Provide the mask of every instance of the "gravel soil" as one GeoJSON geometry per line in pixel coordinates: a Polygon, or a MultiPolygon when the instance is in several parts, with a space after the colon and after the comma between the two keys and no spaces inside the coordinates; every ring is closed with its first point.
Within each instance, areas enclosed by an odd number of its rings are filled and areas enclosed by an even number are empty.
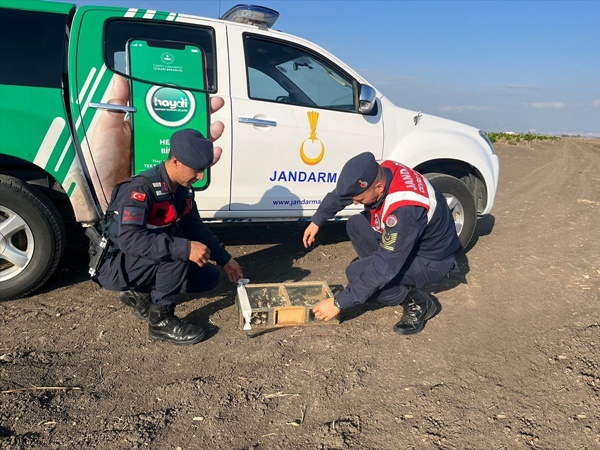
{"type": "MultiPolygon", "coordinates": [[[[234,286],[226,280],[207,295],[191,297],[176,309],[179,316],[209,328],[209,339],[189,348],[149,342],[146,326],[110,292],[104,291],[87,278],[87,244],[79,225],[70,229],[69,250],[59,271],[42,290],[27,298],[0,303],[0,449],[15,449],[598,449],[600,440],[600,140],[565,138],[558,141],[515,145],[495,144],[501,163],[501,177],[493,215],[479,219],[474,244],[459,258],[461,273],[426,289],[444,308],[417,336],[405,337],[394,334],[391,327],[400,318],[401,308],[369,306],[345,313],[340,324],[283,328],[247,333],[240,329],[234,286]]],[[[355,256],[342,223],[328,224],[319,235],[317,245],[307,251],[300,243],[305,224],[215,226],[214,230],[227,245],[253,283],[326,281],[334,293],[346,283],[344,268],[355,256]]]]}

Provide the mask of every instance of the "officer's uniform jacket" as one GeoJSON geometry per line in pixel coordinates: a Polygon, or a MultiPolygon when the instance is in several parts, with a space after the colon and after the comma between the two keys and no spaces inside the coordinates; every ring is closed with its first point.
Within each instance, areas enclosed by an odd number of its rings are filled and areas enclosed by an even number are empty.
{"type": "Polygon", "coordinates": [[[221,266],[225,265],[231,257],[200,217],[194,198],[193,189],[180,186],[172,193],[164,163],[163,163],[115,187],[108,211],[116,211],[115,219],[118,223],[118,244],[122,252],[129,256],[158,261],[187,261],[189,256],[189,240],[198,241],[206,245],[211,250],[211,259],[221,266]]]}
{"type": "MultiPolygon", "coordinates": [[[[433,261],[442,261],[452,257],[462,248],[456,232],[454,221],[443,194],[419,173],[399,163],[391,161],[380,162],[386,177],[386,190],[383,197],[376,204],[365,206],[365,213],[370,220],[372,229],[380,235],[380,247],[372,256],[372,263],[359,278],[350,282],[346,289],[336,295],[337,302],[342,309],[366,302],[370,296],[390,282],[400,271],[405,264],[411,262],[415,256],[433,261]]],[[[338,197],[335,190],[326,195],[311,221],[320,227],[344,208],[352,203],[352,199],[338,197]]]]}

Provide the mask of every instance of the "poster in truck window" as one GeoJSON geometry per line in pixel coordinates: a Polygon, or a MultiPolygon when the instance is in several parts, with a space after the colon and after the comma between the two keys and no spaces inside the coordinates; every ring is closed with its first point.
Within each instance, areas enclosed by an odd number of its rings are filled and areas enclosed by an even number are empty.
{"type": "MultiPolygon", "coordinates": [[[[181,42],[132,39],[127,42],[127,70],[131,78],[131,94],[133,105],[137,110],[132,119],[134,146],[133,166],[135,175],[165,161],[170,149],[169,141],[172,134],[180,129],[191,128],[198,130],[207,138],[209,130],[208,94],[196,90],[204,90],[206,85],[205,58],[202,49],[195,45],[181,42]]],[[[209,169],[205,169],[204,179],[194,184],[194,189],[205,189],[209,183],[209,169]]]]}

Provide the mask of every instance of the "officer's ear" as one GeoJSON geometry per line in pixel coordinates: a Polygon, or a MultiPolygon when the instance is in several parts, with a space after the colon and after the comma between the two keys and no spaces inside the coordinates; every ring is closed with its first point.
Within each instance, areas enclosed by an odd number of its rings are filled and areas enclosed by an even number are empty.
{"type": "Polygon", "coordinates": [[[373,186],[378,193],[383,193],[385,189],[385,185],[386,185],[385,179],[380,179],[376,181],[373,186]]]}

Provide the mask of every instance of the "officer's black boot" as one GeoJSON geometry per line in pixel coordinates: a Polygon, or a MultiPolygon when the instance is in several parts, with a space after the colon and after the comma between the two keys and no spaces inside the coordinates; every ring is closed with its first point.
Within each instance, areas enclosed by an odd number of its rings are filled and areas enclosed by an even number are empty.
{"type": "Polygon", "coordinates": [[[427,294],[417,289],[413,289],[407,297],[407,301],[402,305],[404,310],[400,321],[394,325],[393,330],[397,333],[405,335],[409,335],[416,334],[422,331],[427,321],[438,313],[441,309],[427,294]]]}
{"type": "Polygon", "coordinates": [[[149,313],[150,295],[147,293],[142,293],[132,290],[125,291],[119,292],[118,297],[121,302],[126,305],[132,308],[134,313],[139,319],[144,320],[148,320],[149,313]]]}
{"type": "Polygon", "coordinates": [[[175,305],[168,306],[155,304],[150,304],[149,317],[149,335],[152,340],[168,341],[176,345],[188,345],[195,344],[203,340],[205,336],[205,331],[200,327],[184,321],[174,315],[175,305]]]}

